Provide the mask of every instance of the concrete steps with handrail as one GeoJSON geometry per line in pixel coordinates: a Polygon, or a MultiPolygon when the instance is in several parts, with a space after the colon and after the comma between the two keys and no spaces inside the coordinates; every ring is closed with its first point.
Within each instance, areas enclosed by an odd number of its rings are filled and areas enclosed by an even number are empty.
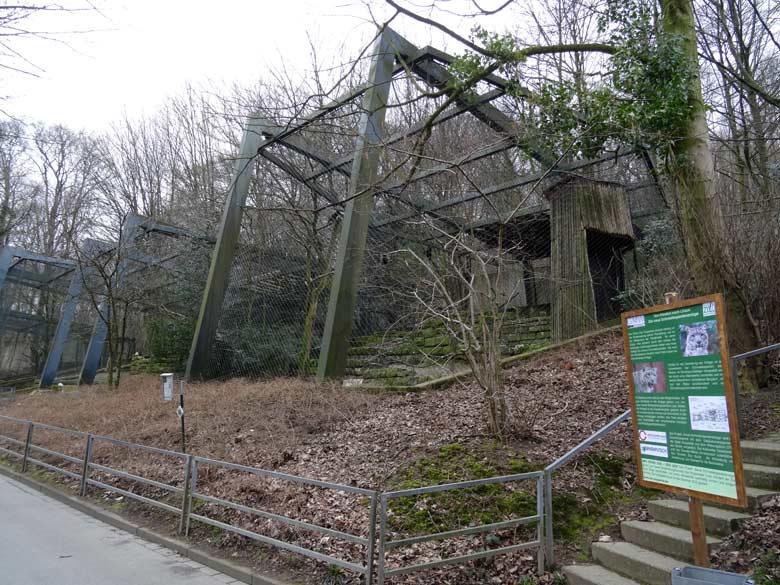
{"type": "MultiPolygon", "coordinates": [[[[687,502],[679,499],[662,499],[648,502],[648,509],[653,521],[625,521],[620,524],[623,541],[593,543],[591,550],[594,561],[599,564],[565,566],[562,571],[571,585],[671,585],[671,569],[693,563],[692,538],[689,531],[690,521],[687,502]]],[[[780,437],[773,437],[760,441],[741,441],[748,498],[748,511],[753,512],[766,500],[780,493],[780,437]]],[[[740,523],[750,518],[750,514],[732,507],[707,505],[703,507],[708,546],[712,549],[738,528],[740,523]]]]}

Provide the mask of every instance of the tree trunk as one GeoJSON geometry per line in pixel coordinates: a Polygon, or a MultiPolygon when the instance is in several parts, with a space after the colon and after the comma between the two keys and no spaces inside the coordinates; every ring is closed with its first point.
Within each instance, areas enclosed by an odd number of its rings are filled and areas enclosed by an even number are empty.
{"type": "Polygon", "coordinates": [[[678,133],[682,138],[673,143],[668,162],[670,178],[675,192],[679,225],[685,253],[693,274],[697,291],[701,294],[724,292],[726,299],[728,331],[731,351],[735,353],[756,347],[759,341],[749,319],[749,310],[740,297],[729,267],[725,229],[719,200],[715,187],[715,175],[713,159],[710,149],[705,107],[698,70],[697,40],[692,0],[661,0],[665,33],[682,37],[684,49],[696,74],[690,80],[688,103],[691,112],[685,125],[678,133]]]}
{"type": "MultiPolygon", "coordinates": [[[[730,267],[727,236],[718,195],[715,188],[714,162],[710,148],[707,123],[698,65],[697,38],[692,0],[661,0],[664,31],[683,38],[683,46],[695,73],[690,80],[688,103],[690,114],[685,125],[676,134],[682,138],[673,143],[668,161],[668,169],[676,198],[679,227],[685,253],[693,275],[698,294],[722,292],[725,297],[729,349],[732,355],[758,347],[760,342],[756,328],[752,326],[750,310],[730,267]]],[[[741,373],[741,382],[743,390],[753,390],[765,382],[762,365],[754,359],[741,373]]]]}

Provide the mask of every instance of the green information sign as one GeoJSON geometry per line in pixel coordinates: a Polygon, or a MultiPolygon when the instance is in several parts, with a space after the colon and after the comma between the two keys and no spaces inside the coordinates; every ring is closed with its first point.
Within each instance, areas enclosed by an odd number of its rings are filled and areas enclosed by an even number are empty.
{"type": "Polygon", "coordinates": [[[635,448],[640,484],[704,499],[739,505],[746,504],[735,404],[730,375],[722,296],[714,295],[622,314],[622,320],[635,435],[635,448]]]}

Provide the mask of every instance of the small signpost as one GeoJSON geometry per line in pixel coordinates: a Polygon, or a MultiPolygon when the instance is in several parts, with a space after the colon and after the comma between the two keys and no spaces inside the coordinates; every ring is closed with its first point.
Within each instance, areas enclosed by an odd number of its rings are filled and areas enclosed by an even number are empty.
{"type": "Polygon", "coordinates": [[[164,373],[160,375],[162,383],[163,393],[163,401],[173,401],[173,383],[174,373],[164,373]]]}
{"type": "MultiPolygon", "coordinates": [[[[177,415],[180,419],[182,452],[186,453],[185,413],[184,404],[184,381],[180,379],[179,386],[179,404],[176,410],[177,415]]],[[[167,402],[173,400],[174,373],[162,373],[161,377],[163,393],[163,400],[167,402]]]]}
{"type": "Polygon", "coordinates": [[[736,409],[729,361],[724,308],[722,295],[718,294],[684,301],[667,298],[667,304],[622,314],[622,322],[631,407],[635,432],[634,439],[639,485],[688,495],[695,564],[705,567],[709,565],[702,505],[702,499],[744,507],[746,501],[736,409]]]}

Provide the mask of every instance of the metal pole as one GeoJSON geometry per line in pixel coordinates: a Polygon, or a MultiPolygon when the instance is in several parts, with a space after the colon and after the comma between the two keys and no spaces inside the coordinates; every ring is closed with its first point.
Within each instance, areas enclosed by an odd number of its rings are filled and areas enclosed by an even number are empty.
{"type": "Polygon", "coordinates": [[[380,152],[379,148],[384,138],[386,106],[392,81],[395,58],[395,52],[390,34],[384,30],[376,42],[368,76],[369,88],[364,95],[363,110],[359,124],[347,199],[341,223],[341,233],[338,245],[319,357],[317,375],[318,379],[342,377],[346,370],[347,352],[357,300],[369,226],[373,211],[380,152]]]}
{"type": "Polygon", "coordinates": [[[544,476],[537,478],[536,485],[537,507],[537,514],[539,518],[537,522],[537,539],[539,543],[537,554],[537,574],[542,575],[545,570],[545,548],[546,544],[545,537],[545,487],[544,476]]]}
{"type": "Polygon", "coordinates": [[[378,560],[377,581],[377,585],[384,585],[385,555],[385,542],[387,526],[387,513],[388,503],[386,495],[382,493],[381,497],[380,518],[380,527],[378,545],[378,560]]]}
{"type": "Polygon", "coordinates": [[[85,446],[83,464],[79,495],[82,497],[86,496],[88,484],[89,472],[92,450],[93,440],[93,436],[89,433],[85,446]]]}
{"type": "Polygon", "coordinates": [[[379,496],[379,492],[375,492],[371,497],[370,508],[370,515],[368,541],[367,552],[367,562],[366,585],[372,585],[373,581],[374,563],[374,549],[376,534],[376,523],[377,501],[379,496]]]}
{"type": "Polygon", "coordinates": [[[178,531],[179,535],[184,535],[187,529],[191,505],[190,488],[191,475],[194,457],[190,454],[186,460],[183,487],[182,510],[179,527],[178,531]]]}
{"type": "Polygon", "coordinates": [[[246,122],[239,154],[235,161],[230,191],[226,200],[215,246],[212,253],[210,268],[202,297],[200,310],[193,338],[185,374],[186,379],[201,378],[209,374],[209,358],[212,344],[222,310],[224,298],[227,288],[232,264],[239,238],[242,215],[254,169],[254,161],[263,138],[263,124],[261,119],[251,115],[246,122]]]}
{"type": "Polygon", "coordinates": [[[76,315],[78,299],[82,292],[84,276],[80,269],[75,269],[73,273],[61,313],[40,379],[39,388],[48,388],[53,384],[57,375],[62,355],[66,344],[70,337],[71,327],[76,315]]]}
{"type": "Polygon", "coordinates": [[[732,383],[735,401],[735,408],[737,416],[737,422],[740,435],[742,434],[742,425],[741,408],[740,389],[739,378],[737,370],[737,365],[738,361],[736,357],[731,357],[730,360],[732,383]]]}
{"type": "Polygon", "coordinates": [[[193,495],[196,491],[198,475],[198,460],[191,456],[192,458],[190,477],[189,504],[188,511],[184,531],[184,536],[188,536],[190,529],[190,515],[193,495]]]}
{"type": "Polygon", "coordinates": [[[551,471],[546,471],[544,475],[544,480],[545,486],[544,490],[545,510],[545,561],[548,569],[552,568],[555,561],[554,550],[553,527],[553,513],[551,471]]]}
{"type": "Polygon", "coordinates": [[[22,472],[27,472],[29,454],[32,441],[33,432],[33,428],[34,424],[30,421],[28,424],[27,434],[22,464],[22,472]]]}
{"type": "Polygon", "coordinates": [[[186,454],[186,443],[185,422],[184,399],[184,395],[180,393],[180,406],[179,404],[180,414],[181,437],[182,443],[182,452],[186,454]]]}
{"type": "MultiPolygon", "coordinates": [[[[12,247],[7,246],[2,247],[4,248],[0,248],[0,297],[2,299],[5,288],[5,284],[8,273],[11,267],[12,261],[14,256],[12,247]]],[[[4,329],[4,319],[0,318],[0,336],[2,336],[4,329]]]]}

